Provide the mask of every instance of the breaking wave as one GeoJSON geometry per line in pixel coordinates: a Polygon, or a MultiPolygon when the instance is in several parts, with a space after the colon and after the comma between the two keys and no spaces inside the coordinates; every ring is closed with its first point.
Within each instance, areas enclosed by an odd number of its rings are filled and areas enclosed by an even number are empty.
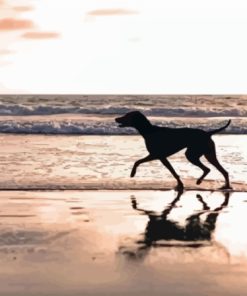
{"type": "MultiPolygon", "coordinates": [[[[28,134],[60,134],[67,135],[71,134],[78,135],[127,135],[136,134],[136,130],[129,128],[119,128],[117,124],[112,121],[88,121],[82,122],[72,121],[74,122],[66,121],[31,122],[29,121],[25,122],[7,121],[0,121],[0,132],[3,133],[28,134]]],[[[163,126],[175,128],[183,127],[187,126],[188,127],[200,128],[206,130],[211,130],[223,125],[226,121],[208,122],[206,124],[188,121],[184,123],[173,121],[152,121],[156,124],[163,126]]],[[[247,120],[246,122],[232,124],[222,133],[229,134],[247,134],[247,120]]]]}
{"type": "Polygon", "coordinates": [[[35,106],[12,105],[8,105],[0,104],[0,115],[16,116],[39,115],[45,115],[68,114],[86,114],[90,115],[94,114],[103,115],[111,115],[124,114],[128,112],[138,110],[143,112],[149,116],[154,116],[183,117],[181,116],[188,117],[247,117],[247,109],[243,109],[231,108],[227,109],[223,108],[212,108],[208,107],[207,109],[196,107],[183,107],[179,108],[175,107],[165,108],[158,108],[141,106],[125,107],[116,107],[112,106],[108,107],[98,107],[92,106],[88,108],[68,106],[45,106],[41,105],[35,106]]]}

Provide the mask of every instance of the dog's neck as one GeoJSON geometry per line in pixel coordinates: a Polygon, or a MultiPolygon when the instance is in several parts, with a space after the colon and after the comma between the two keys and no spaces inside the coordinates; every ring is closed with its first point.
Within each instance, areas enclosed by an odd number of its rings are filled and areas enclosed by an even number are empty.
{"type": "Polygon", "coordinates": [[[140,134],[141,135],[145,138],[148,134],[152,133],[153,131],[154,126],[146,119],[145,123],[143,123],[140,125],[136,125],[135,127],[136,129],[140,134]]]}

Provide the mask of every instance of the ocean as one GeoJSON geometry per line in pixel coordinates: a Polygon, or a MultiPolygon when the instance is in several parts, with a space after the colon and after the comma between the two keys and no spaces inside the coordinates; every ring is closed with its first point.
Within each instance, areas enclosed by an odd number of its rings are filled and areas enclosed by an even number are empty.
{"type": "Polygon", "coordinates": [[[237,134],[247,134],[247,96],[213,96],[165,95],[161,96],[155,95],[86,95],[0,95],[0,132],[4,133],[41,134],[55,134],[104,135],[136,134],[133,129],[120,129],[114,121],[114,117],[135,110],[139,110],[149,117],[155,124],[164,125],[170,127],[178,127],[182,126],[195,127],[210,129],[215,128],[225,123],[231,117],[232,123],[224,133],[237,134]]]}

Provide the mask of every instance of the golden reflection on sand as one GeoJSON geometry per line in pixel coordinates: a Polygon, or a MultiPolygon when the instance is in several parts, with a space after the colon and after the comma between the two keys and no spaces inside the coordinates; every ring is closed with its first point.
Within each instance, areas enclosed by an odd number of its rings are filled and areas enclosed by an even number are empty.
{"type": "Polygon", "coordinates": [[[186,295],[206,295],[213,293],[221,296],[223,291],[242,296],[247,286],[246,273],[247,254],[246,250],[247,238],[241,231],[245,224],[247,207],[245,193],[231,193],[190,191],[178,196],[174,191],[52,191],[30,192],[0,192],[0,263],[5,268],[0,270],[0,292],[9,295],[31,295],[39,293],[70,295],[78,295],[83,292],[98,295],[119,292],[122,296],[134,290],[137,295],[149,295],[154,285],[153,295],[160,295],[165,286],[170,295],[178,295],[183,290],[186,295]],[[177,284],[182,285],[183,289],[174,289],[177,284]]]}

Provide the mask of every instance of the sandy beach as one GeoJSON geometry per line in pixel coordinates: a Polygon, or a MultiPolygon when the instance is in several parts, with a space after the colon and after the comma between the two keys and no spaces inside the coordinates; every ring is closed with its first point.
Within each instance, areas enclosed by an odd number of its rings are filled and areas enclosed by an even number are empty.
{"type": "Polygon", "coordinates": [[[173,191],[127,191],[16,191],[0,192],[0,258],[2,267],[0,271],[0,295],[151,295],[222,295],[244,295],[247,287],[246,273],[247,261],[246,245],[247,241],[243,227],[247,223],[246,218],[247,205],[246,193],[237,193],[225,194],[221,192],[197,191],[186,192],[173,203],[178,194],[173,191]],[[184,237],[172,237],[170,229],[184,229],[184,237]],[[161,218],[163,211],[171,209],[165,220],[161,218]],[[153,221],[157,229],[150,238],[153,221]]]}
{"type": "Polygon", "coordinates": [[[0,137],[1,144],[0,159],[1,174],[0,189],[0,258],[2,267],[0,271],[0,295],[145,295],[244,295],[247,287],[246,275],[247,259],[247,239],[244,233],[247,207],[245,176],[247,157],[245,148],[246,136],[240,135],[226,135],[214,137],[218,150],[220,159],[229,172],[234,190],[230,192],[222,192],[217,190],[222,184],[222,178],[213,167],[206,181],[199,186],[195,186],[195,178],[201,173],[197,168],[187,163],[182,152],[171,157],[171,161],[181,174],[187,190],[180,196],[172,189],[175,184],[166,170],[157,162],[145,164],[138,170],[136,178],[130,179],[129,175],[133,162],[145,152],[142,140],[139,136],[57,136],[35,135],[2,135],[0,137]]]}

